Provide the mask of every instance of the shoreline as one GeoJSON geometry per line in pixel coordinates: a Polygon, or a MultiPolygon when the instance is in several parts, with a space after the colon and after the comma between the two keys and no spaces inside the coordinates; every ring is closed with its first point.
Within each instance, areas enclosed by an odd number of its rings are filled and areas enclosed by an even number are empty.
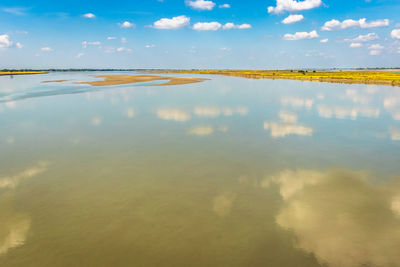
{"type": "Polygon", "coordinates": [[[251,79],[281,79],[305,81],[334,83],[355,84],[367,84],[384,85],[400,87],[400,73],[396,72],[375,72],[353,71],[304,71],[300,70],[286,71],[271,71],[267,70],[251,71],[242,70],[244,71],[210,70],[179,70],[175,71],[169,70],[161,70],[157,71],[140,71],[146,73],[170,73],[193,74],[221,75],[246,78],[251,79]]]}

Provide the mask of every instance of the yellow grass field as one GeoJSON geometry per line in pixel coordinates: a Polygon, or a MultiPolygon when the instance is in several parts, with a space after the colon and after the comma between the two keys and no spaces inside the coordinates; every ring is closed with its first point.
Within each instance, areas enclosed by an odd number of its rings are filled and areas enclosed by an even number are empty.
{"type": "Polygon", "coordinates": [[[7,72],[1,72],[0,70],[0,76],[9,75],[24,75],[37,74],[41,74],[46,73],[48,72],[42,71],[23,71],[7,72]]]}
{"type": "Polygon", "coordinates": [[[343,71],[339,70],[335,71],[314,71],[292,70],[217,70],[169,70],[163,71],[147,71],[150,72],[177,73],[202,74],[211,74],[241,77],[255,79],[287,79],[308,81],[355,84],[376,84],[383,85],[400,86],[400,72],[394,72],[360,71],[343,71]]]}

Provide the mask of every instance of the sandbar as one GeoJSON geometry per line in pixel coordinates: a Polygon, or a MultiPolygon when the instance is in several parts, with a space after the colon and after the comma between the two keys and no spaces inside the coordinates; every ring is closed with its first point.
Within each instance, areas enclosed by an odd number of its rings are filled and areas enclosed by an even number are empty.
{"type": "MultiPolygon", "coordinates": [[[[195,78],[179,77],[168,77],[149,75],[99,75],[95,78],[103,78],[103,80],[96,81],[78,82],[74,84],[88,84],[94,86],[104,86],[117,85],[138,83],[145,82],[157,81],[161,81],[165,80],[167,82],[160,84],[149,85],[152,86],[176,85],[186,84],[197,83],[205,81],[210,79],[195,78]]],[[[46,82],[51,82],[50,80],[46,82]]]]}

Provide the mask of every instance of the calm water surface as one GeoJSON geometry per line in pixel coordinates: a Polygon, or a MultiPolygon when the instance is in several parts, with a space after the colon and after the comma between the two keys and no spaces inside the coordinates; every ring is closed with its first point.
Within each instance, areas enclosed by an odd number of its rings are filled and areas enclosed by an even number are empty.
{"type": "Polygon", "coordinates": [[[72,84],[74,81],[91,80],[94,73],[57,73],[31,76],[0,77],[0,266],[268,266],[400,266],[400,88],[368,85],[349,85],[276,80],[252,80],[230,77],[210,76],[211,80],[202,83],[167,87],[144,84],[102,87],[72,84]],[[68,82],[43,84],[44,80],[73,80],[68,82]]]}

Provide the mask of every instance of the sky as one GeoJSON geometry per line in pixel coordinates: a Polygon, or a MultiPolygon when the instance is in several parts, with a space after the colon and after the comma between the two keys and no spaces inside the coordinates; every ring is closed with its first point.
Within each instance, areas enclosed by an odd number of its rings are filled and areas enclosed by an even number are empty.
{"type": "Polygon", "coordinates": [[[375,67],[400,67],[400,0],[203,0],[79,0],[58,1],[40,0],[0,0],[0,68],[160,68],[183,69],[269,69],[324,68],[375,67]]]}

